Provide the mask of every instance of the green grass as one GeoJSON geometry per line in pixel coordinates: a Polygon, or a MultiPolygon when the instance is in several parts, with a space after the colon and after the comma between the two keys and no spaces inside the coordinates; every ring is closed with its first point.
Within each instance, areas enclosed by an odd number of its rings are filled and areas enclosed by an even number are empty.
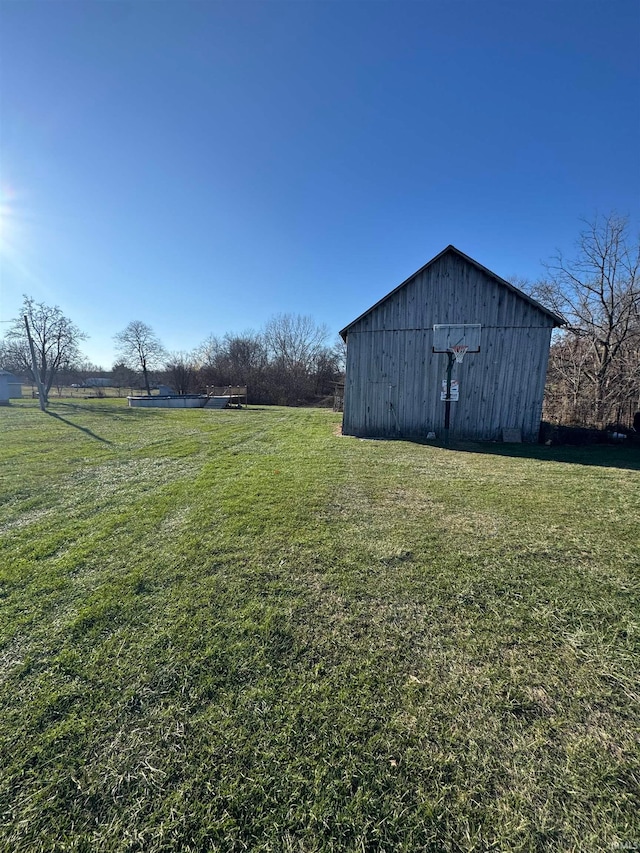
{"type": "Polygon", "coordinates": [[[268,408],[228,411],[127,409],[124,400],[53,402],[48,415],[28,400],[0,410],[0,850],[14,853],[208,851],[597,851],[640,847],[640,803],[638,686],[640,497],[639,452],[612,448],[539,448],[468,445],[452,449],[401,442],[362,441],[335,434],[340,417],[327,411],[268,408]]]}

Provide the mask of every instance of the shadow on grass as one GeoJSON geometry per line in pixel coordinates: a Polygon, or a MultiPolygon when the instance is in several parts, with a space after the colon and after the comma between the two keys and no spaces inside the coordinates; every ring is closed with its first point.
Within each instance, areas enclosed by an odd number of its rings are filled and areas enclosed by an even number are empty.
{"type": "MultiPolygon", "coordinates": [[[[204,407],[196,407],[192,409],[186,409],[167,407],[143,407],[115,406],[98,402],[76,403],[60,402],[56,400],[54,404],[57,408],[61,408],[75,412],[89,412],[113,419],[134,418],[142,416],[147,418],[161,415],[171,410],[180,412],[191,411],[197,412],[201,411],[214,412],[223,411],[227,412],[242,411],[258,412],[268,410],[264,407],[256,406],[229,407],[224,409],[215,409],[204,407]]],[[[106,398],[110,399],[121,399],[119,398],[106,398]]]]}
{"type": "Polygon", "coordinates": [[[379,442],[390,441],[405,441],[412,444],[456,452],[472,453],[504,457],[539,460],[540,461],[623,469],[640,471],[640,445],[636,443],[628,446],[595,444],[585,445],[563,445],[549,446],[538,444],[514,444],[494,442],[452,441],[448,444],[437,441],[427,441],[423,439],[376,437],[354,437],[358,440],[379,442]]]}
{"type": "Polygon", "coordinates": [[[113,419],[122,419],[128,417],[135,417],[139,410],[125,406],[114,406],[97,403],[66,403],[55,401],[54,405],[57,408],[64,409],[71,412],[87,412],[113,419]]]}
{"type": "Polygon", "coordinates": [[[44,413],[84,433],[88,436],[96,440],[111,446],[112,442],[99,436],[86,427],[82,427],[56,413],[48,410],[44,413]]]}
{"type": "Polygon", "coordinates": [[[456,442],[444,449],[487,455],[537,460],[542,461],[633,470],[640,470],[640,447],[634,446],[625,447],[608,445],[592,445],[574,446],[570,445],[550,446],[535,444],[511,444],[471,442],[456,442]]]}

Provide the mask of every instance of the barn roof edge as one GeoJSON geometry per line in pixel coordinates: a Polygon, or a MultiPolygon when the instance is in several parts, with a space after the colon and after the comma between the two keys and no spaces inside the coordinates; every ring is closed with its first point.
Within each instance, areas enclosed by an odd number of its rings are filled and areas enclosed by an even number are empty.
{"type": "Polygon", "coordinates": [[[455,247],[450,244],[373,305],[338,332],[345,342],[349,329],[391,297],[417,276],[449,252],[453,252],[480,270],[548,316],[554,321],[554,326],[558,327],[566,324],[566,320],[546,307],[530,296],[455,247]]]}

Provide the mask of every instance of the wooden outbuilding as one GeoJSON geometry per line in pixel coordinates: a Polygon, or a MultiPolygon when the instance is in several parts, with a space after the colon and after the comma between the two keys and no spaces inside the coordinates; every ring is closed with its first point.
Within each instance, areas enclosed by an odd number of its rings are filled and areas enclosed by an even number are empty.
{"type": "Polygon", "coordinates": [[[22,385],[20,380],[15,376],[7,371],[0,369],[0,405],[9,405],[10,398],[22,398],[22,385]]]}
{"type": "Polygon", "coordinates": [[[365,437],[441,438],[444,434],[445,414],[448,409],[448,437],[458,440],[537,440],[539,430],[552,328],[563,325],[565,320],[451,245],[339,332],[347,344],[343,434],[365,437]],[[471,327],[473,335],[461,340],[473,341],[461,364],[454,361],[453,353],[435,351],[447,326],[471,327]]]}

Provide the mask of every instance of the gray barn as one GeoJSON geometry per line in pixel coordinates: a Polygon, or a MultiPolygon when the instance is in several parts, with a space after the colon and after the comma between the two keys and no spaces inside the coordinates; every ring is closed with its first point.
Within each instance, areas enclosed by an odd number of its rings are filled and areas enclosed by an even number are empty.
{"type": "Polygon", "coordinates": [[[343,433],[355,436],[425,438],[430,431],[442,437],[445,417],[443,382],[447,372],[448,354],[433,352],[435,324],[481,324],[479,353],[468,352],[461,364],[454,363],[451,376],[457,384],[458,400],[450,403],[450,437],[455,439],[502,440],[506,429],[528,441],[536,441],[539,429],[552,328],[562,325],[564,320],[454,247],[448,247],[340,332],[347,345],[343,433]]]}

